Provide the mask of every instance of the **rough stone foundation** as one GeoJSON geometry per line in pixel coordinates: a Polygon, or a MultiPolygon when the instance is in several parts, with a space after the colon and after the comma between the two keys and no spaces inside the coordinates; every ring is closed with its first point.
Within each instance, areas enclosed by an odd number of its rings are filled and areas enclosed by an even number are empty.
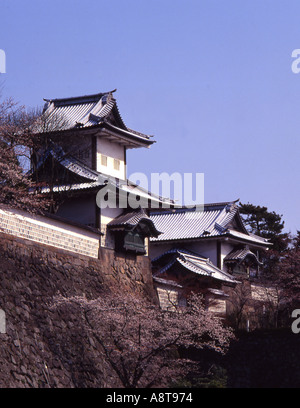
{"type": "Polygon", "coordinates": [[[43,245],[27,240],[0,233],[0,307],[5,313],[6,333],[0,334],[0,387],[111,387],[120,386],[105,362],[99,360],[99,347],[93,338],[78,326],[78,317],[75,309],[73,315],[65,316],[53,312],[50,308],[52,297],[60,293],[65,296],[86,295],[87,298],[96,298],[108,289],[139,294],[155,299],[149,259],[145,257],[128,257],[117,255],[111,250],[100,248],[99,259],[96,259],[43,245]]]}

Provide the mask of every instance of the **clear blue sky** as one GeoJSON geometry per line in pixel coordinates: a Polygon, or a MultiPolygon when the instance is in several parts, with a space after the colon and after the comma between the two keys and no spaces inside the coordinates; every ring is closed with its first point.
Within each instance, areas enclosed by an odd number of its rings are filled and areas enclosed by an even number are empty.
{"type": "Polygon", "coordinates": [[[138,171],[147,173],[156,172],[205,173],[205,202],[213,202],[234,200],[267,206],[271,210],[283,215],[287,230],[293,232],[300,228],[300,74],[294,74],[291,69],[291,52],[300,46],[300,0],[284,0],[51,0],[0,0],[0,48],[5,51],[7,60],[6,73],[0,76],[0,81],[4,86],[4,96],[11,96],[28,107],[42,106],[44,98],[56,98],[108,91],[117,88],[116,98],[123,119],[129,127],[155,136],[157,143],[150,149],[131,150],[128,156],[128,174],[138,171]]]}

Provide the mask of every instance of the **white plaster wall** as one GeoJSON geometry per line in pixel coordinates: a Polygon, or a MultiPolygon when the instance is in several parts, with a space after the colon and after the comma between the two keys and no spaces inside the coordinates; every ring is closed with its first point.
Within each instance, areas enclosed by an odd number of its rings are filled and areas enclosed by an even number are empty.
{"type": "Polygon", "coordinates": [[[106,139],[104,139],[99,136],[97,139],[97,145],[96,166],[96,170],[99,172],[110,175],[114,177],[119,178],[125,180],[126,176],[125,155],[124,146],[117,143],[113,143],[106,139]],[[107,166],[101,165],[101,155],[105,155],[107,158],[107,166]],[[114,169],[114,159],[120,160],[120,166],[119,170],[114,169]]]}
{"type": "Polygon", "coordinates": [[[101,246],[102,246],[113,249],[115,248],[114,234],[111,232],[107,226],[107,224],[123,212],[123,209],[115,208],[105,208],[101,209],[101,231],[103,235],[101,238],[101,246]]]}
{"type": "Polygon", "coordinates": [[[206,258],[209,258],[212,263],[216,266],[218,261],[217,258],[217,242],[216,240],[206,241],[201,240],[190,243],[188,247],[186,245],[186,248],[206,258]]]}
{"type": "Polygon", "coordinates": [[[31,214],[21,210],[12,209],[8,210],[4,210],[0,209],[0,214],[12,216],[21,223],[24,221],[57,231],[62,232],[66,232],[74,236],[81,237],[83,236],[93,238],[99,240],[99,236],[91,231],[84,230],[79,227],[65,223],[61,221],[39,215],[31,214]]]}
{"type": "MultiPolygon", "coordinates": [[[[174,247],[179,249],[184,248],[191,251],[196,253],[206,258],[209,258],[212,263],[216,266],[218,265],[218,261],[217,256],[218,253],[217,248],[217,240],[206,241],[202,241],[198,241],[190,242],[179,241],[176,245],[176,243],[165,243],[155,244],[150,241],[149,254],[150,258],[153,259],[174,247]]],[[[224,259],[228,253],[232,252],[234,245],[228,242],[221,242],[221,249],[220,247],[221,255],[221,262],[220,269],[227,271],[226,265],[224,265],[224,259]]]]}
{"type": "Polygon", "coordinates": [[[227,270],[226,266],[224,264],[224,258],[232,251],[234,247],[235,246],[228,242],[221,242],[221,269],[225,271],[227,270]]]}
{"type": "Polygon", "coordinates": [[[171,249],[171,248],[186,249],[196,253],[206,258],[209,258],[213,264],[217,265],[217,241],[198,241],[190,242],[178,241],[178,243],[166,243],[154,244],[150,242],[149,255],[151,259],[153,259],[167,251],[171,249]]]}
{"type": "Polygon", "coordinates": [[[106,225],[115,218],[121,214],[124,210],[119,208],[104,208],[102,209],[101,210],[101,223],[102,225],[106,225]]]}
{"type": "Polygon", "coordinates": [[[173,247],[171,244],[167,244],[163,243],[156,245],[158,244],[153,245],[155,244],[151,243],[151,239],[150,239],[148,252],[151,260],[162,254],[167,251],[173,247]]]}

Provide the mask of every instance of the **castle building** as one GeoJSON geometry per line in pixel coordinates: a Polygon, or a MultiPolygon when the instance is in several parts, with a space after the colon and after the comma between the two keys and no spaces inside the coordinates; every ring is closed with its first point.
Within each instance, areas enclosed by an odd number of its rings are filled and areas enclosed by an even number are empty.
{"type": "Polygon", "coordinates": [[[173,201],[159,197],[130,182],[127,178],[126,169],[126,153],[128,149],[145,147],[149,148],[154,142],[152,137],[128,128],[121,117],[112,91],[85,96],[59,99],[47,99],[42,116],[37,125],[37,130],[43,139],[43,146],[38,152],[33,152],[31,162],[31,177],[45,195],[51,195],[58,203],[55,212],[57,216],[102,230],[101,244],[106,247],[122,249],[142,254],[147,253],[148,237],[159,233],[148,216],[146,210],[153,202],[158,207],[164,203],[173,205],[173,201]],[[131,206],[127,206],[129,197],[131,206]],[[123,216],[116,222],[117,216],[123,216]]]}
{"type": "Polygon", "coordinates": [[[231,288],[236,287],[241,279],[258,279],[261,263],[258,256],[258,251],[268,249],[269,245],[268,241],[263,238],[248,232],[239,213],[236,202],[205,204],[203,209],[199,211],[188,208],[160,209],[151,211],[150,217],[157,229],[163,233],[155,237],[150,237],[150,257],[152,261],[154,279],[162,297],[167,298],[162,286],[169,280],[181,285],[168,289],[168,293],[172,293],[172,299],[179,301],[181,297],[185,298],[192,291],[200,292],[205,296],[207,303],[211,309],[222,314],[226,314],[226,299],[231,288]]]}
{"type": "Polygon", "coordinates": [[[269,245],[267,241],[248,232],[239,213],[236,202],[205,204],[203,210],[199,211],[176,205],[173,200],[152,193],[128,181],[126,171],[126,154],[128,149],[149,148],[155,141],[152,136],[133,130],[126,126],[121,116],[114,95],[114,91],[85,96],[57,99],[46,99],[44,111],[37,125],[37,132],[41,134],[43,142],[41,149],[32,153],[30,175],[44,196],[52,197],[57,204],[54,210],[56,215],[64,219],[70,220],[101,231],[101,246],[113,249],[118,252],[149,256],[153,266],[153,277],[162,306],[167,307],[167,303],[183,301],[189,291],[195,290],[204,294],[210,307],[221,313],[226,312],[226,287],[236,287],[239,277],[258,277],[260,263],[257,253],[258,249],[267,249],[269,245]]]}

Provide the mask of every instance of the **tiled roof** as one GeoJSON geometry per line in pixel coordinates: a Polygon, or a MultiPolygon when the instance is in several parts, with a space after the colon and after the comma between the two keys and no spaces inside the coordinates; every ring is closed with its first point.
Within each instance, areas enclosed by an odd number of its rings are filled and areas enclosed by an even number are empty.
{"type": "Polygon", "coordinates": [[[245,249],[240,249],[231,251],[229,254],[228,253],[224,259],[224,262],[230,262],[243,261],[245,258],[250,256],[251,257],[255,259],[255,260],[258,264],[262,264],[254,253],[248,249],[244,248],[245,249]]]}
{"type": "Polygon", "coordinates": [[[250,233],[249,232],[248,236],[243,233],[240,232],[232,229],[228,229],[228,235],[239,240],[239,239],[243,241],[245,240],[250,242],[250,241],[254,244],[267,246],[268,247],[272,245],[269,241],[269,240],[260,236],[250,233]]]}
{"type": "Polygon", "coordinates": [[[169,286],[178,288],[183,289],[183,286],[179,284],[179,283],[172,280],[159,278],[157,276],[153,276],[153,281],[158,284],[164,285],[165,286],[169,286]]]}
{"type": "MultiPolygon", "coordinates": [[[[82,181],[68,185],[58,185],[53,187],[53,191],[86,190],[105,186],[112,191],[125,196],[130,195],[140,197],[141,207],[144,199],[145,207],[148,207],[150,201],[151,202],[156,205],[163,204],[170,206],[174,206],[174,201],[170,199],[162,197],[152,193],[128,180],[122,180],[91,169],[73,156],[66,154],[62,148],[52,143],[36,167],[36,171],[43,165],[49,156],[51,156],[62,166],[75,175],[82,177],[82,181]]],[[[46,193],[50,191],[50,188],[46,186],[42,188],[42,192],[46,193]]]]}
{"type": "Polygon", "coordinates": [[[110,92],[101,93],[77,97],[54,99],[44,99],[46,102],[44,107],[43,116],[44,120],[41,121],[41,127],[37,126],[36,131],[58,131],[82,128],[100,127],[107,128],[122,134],[126,140],[127,137],[134,143],[148,146],[154,143],[150,136],[133,130],[126,126],[121,116],[115,99],[113,95],[114,90],[110,92]]]}
{"type": "Polygon", "coordinates": [[[263,238],[259,237],[248,232],[240,216],[236,202],[224,202],[226,203],[205,204],[201,210],[185,208],[181,208],[153,211],[149,214],[157,229],[163,233],[157,238],[151,238],[152,242],[185,240],[192,239],[207,239],[212,237],[229,236],[237,240],[247,241],[257,245],[269,246],[268,241],[263,238]]]}
{"type": "Polygon", "coordinates": [[[139,209],[135,211],[128,212],[117,217],[110,222],[109,225],[112,226],[130,225],[133,226],[137,225],[141,220],[151,220],[144,209],[139,209]]]}
{"type": "Polygon", "coordinates": [[[73,156],[67,155],[61,147],[53,143],[51,143],[50,147],[47,149],[37,164],[36,169],[37,171],[45,162],[50,155],[60,164],[67,169],[73,173],[86,179],[92,181],[97,181],[99,176],[97,172],[91,169],[73,156]]]}
{"type": "Polygon", "coordinates": [[[146,209],[141,208],[136,210],[124,213],[114,219],[108,223],[108,227],[112,229],[116,229],[124,227],[128,227],[133,228],[140,224],[140,223],[144,221],[148,226],[152,236],[157,236],[161,233],[155,228],[155,226],[153,222],[147,214],[145,210],[146,209]]]}
{"type": "Polygon", "coordinates": [[[159,270],[158,275],[160,275],[167,271],[176,264],[181,266],[187,270],[198,275],[210,277],[214,279],[223,281],[229,283],[237,283],[233,276],[223,271],[218,268],[207,258],[203,257],[199,255],[186,250],[180,249],[172,249],[167,251],[156,258],[152,260],[153,266],[159,266],[159,270]],[[163,261],[165,259],[167,259],[167,263],[165,265],[163,261]]]}

